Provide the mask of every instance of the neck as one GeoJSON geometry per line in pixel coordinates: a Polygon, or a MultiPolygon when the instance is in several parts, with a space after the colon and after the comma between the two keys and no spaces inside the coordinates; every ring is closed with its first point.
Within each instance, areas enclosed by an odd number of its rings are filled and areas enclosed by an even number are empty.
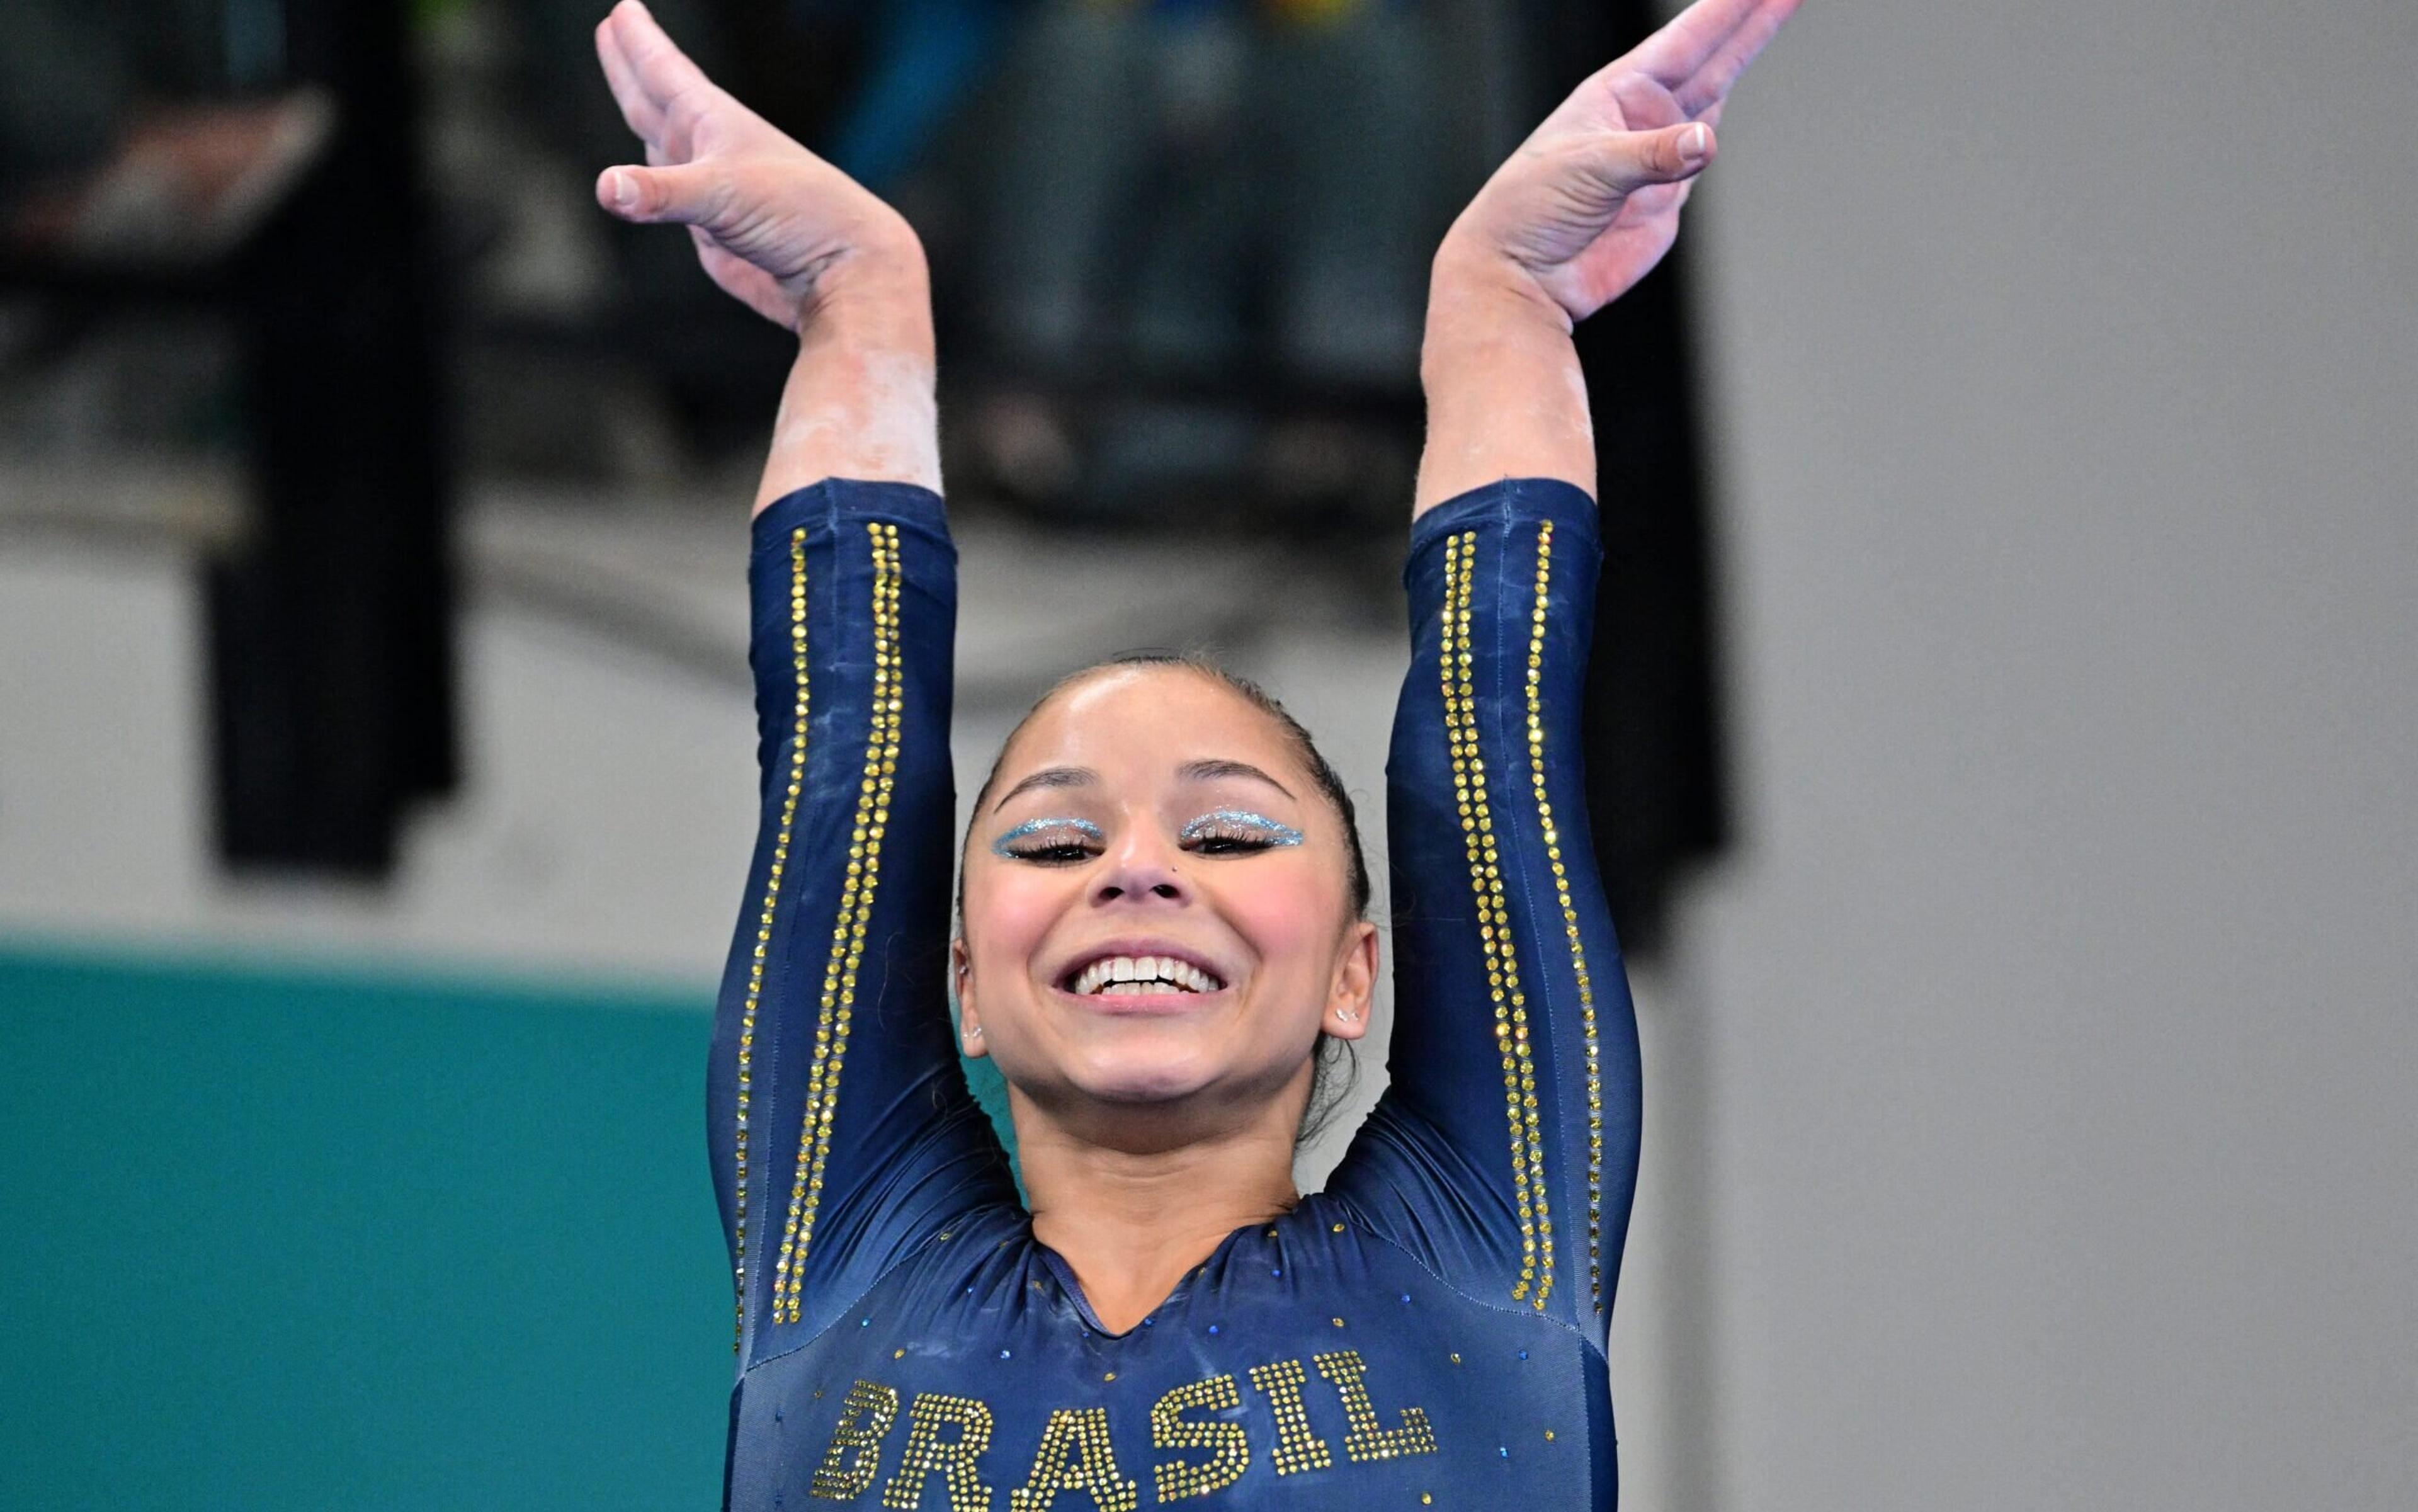
{"type": "Polygon", "coordinates": [[[1292,1174],[1293,1135],[1300,1112],[1279,1098],[1247,1121],[1168,1148],[1140,1148],[1098,1138],[1033,1104],[1010,1089],[1019,1158],[1036,1238],[1055,1251],[1073,1271],[1096,1318],[1108,1331],[1123,1334],[1157,1307],[1190,1270],[1203,1262],[1231,1231],[1279,1216],[1300,1200],[1292,1174]]]}

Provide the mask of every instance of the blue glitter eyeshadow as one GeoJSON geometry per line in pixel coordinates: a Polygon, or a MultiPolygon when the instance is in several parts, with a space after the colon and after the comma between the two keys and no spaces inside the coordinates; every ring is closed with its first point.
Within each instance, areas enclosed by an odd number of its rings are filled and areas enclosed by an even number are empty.
{"type": "Polygon", "coordinates": [[[1016,853],[1009,848],[1011,843],[1036,833],[1062,829],[1074,830],[1095,843],[1103,840],[1103,832],[1098,826],[1085,819],[1070,817],[1034,819],[1017,825],[995,839],[991,848],[993,853],[1004,859],[1015,859],[1016,853]]]}
{"type": "Polygon", "coordinates": [[[1225,825],[1246,828],[1259,832],[1254,837],[1272,847],[1292,847],[1301,845],[1304,839],[1302,832],[1278,821],[1250,811],[1235,809],[1219,809],[1201,816],[1186,824],[1181,832],[1181,838],[1188,842],[1199,838],[1211,826],[1225,825]]]}

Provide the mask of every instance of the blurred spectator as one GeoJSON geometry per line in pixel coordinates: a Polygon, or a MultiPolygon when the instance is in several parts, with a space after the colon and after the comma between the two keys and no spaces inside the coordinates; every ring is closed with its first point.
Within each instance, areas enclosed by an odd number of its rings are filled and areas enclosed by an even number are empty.
{"type": "Polygon", "coordinates": [[[1426,52],[1416,14],[1382,0],[1048,0],[1018,40],[986,221],[986,310],[1002,353],[1042,374],[1081,374],[1112,358],[1153,374],[1231,374],[1252,337],[1265,338],[1287,374],[1315,387],[1400,386],[1414,374],[1431,185],[1426,52]]]}
{"type": "Polygon", "coordinates": [[[1271,442],[1256,409],[1280,397],[1405,400],[1413,393],[1427,251],[1438,227],[1431,46],[1418,10],[1383,0],[1044,0],[1015,39],[988,136],[972,272],[984,368],[995,378],[973,420],[977,460],[1010,491],[1044,496],[1075,487],[1098,496],[1151,492],[1148,473],[1078,479],[1087,450],[1114,453],[1119,424],[1141,429],[1121,449],[1141,466],[1247,482],[1271,442]],[[1068,397],[1127,398],[1157,394],[1157,406],[1090,405],[1079,435],[1068,397]]]}

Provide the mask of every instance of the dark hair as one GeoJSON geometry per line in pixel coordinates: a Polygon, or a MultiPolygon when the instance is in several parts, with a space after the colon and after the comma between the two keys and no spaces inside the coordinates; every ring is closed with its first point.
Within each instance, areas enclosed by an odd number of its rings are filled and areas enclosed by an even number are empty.
{"type": "MultiPolygon", "coordinates": [[[[1349,896],[1354,920],[1366,918],[1372,893],[1354,805],[1338,772],[1319,751],[1308,730],[1263,687],[1200,654],[1160,650],[1140,650],[1121,654],[1071,672],[1046,690],[1009,732],[974,799],[973,810],[977,815],[997,780],[1008,748],[1031,719],[1062,693],[1103,672],[1124,667],[1172,668],[1192,672],[1226,688],[1276,722],[1315,787],[1339,817],[1345,843],[1349,896]]],[[[1313,1083],[1295,1145],[1307,1144],[1325,1129],[1357,1081],[1357,1061],[1351,1043],[1321,1031],[1313,1050],[1313,1083]]],[[[961,853],[956,903],[962,934],[964,887],[961,853]]]]}

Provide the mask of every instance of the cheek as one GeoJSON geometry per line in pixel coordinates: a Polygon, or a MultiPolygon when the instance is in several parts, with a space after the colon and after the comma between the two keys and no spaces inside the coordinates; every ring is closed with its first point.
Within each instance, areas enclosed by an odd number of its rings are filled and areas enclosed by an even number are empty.
{"type": "Polygon", "coordinates": [[[1218,910],[1249,943],[1266,975],[1293,989],[1310,988],[1322,994],[1332,965],[1340,912],[1332,878],[1310,858],[1303,857],[1300,863],[1265,867],[1246,885],[1226,889],[1218,910]]]}
{"type": "Polygon", "coordinates": [[[1029,963],[1068,905],[1070,887],[1061,875],[1027,866],[999,867],[968,887],[966,926],[974,971],[980,981],[1011,981],[1027,973],[1029,963]]]}

